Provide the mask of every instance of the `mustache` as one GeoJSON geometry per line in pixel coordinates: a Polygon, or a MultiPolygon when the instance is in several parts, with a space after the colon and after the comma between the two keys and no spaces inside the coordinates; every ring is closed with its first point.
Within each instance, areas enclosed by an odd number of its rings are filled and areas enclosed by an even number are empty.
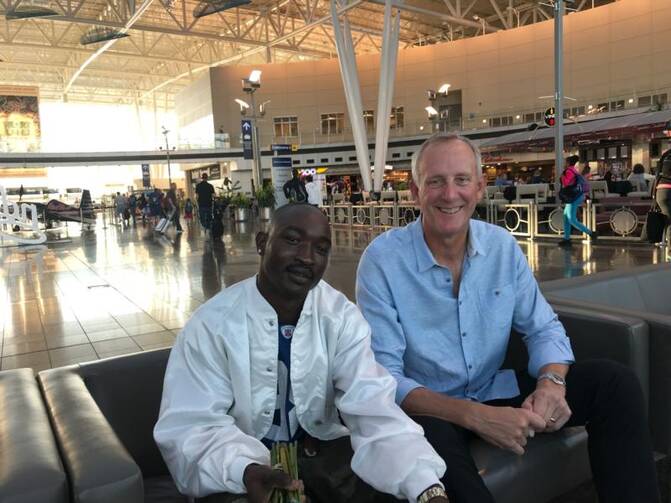
{"type": "Polygon", "coordinates": [[[288,266],[287,269],[289,272],[306,276],[310,278],[310,279],[314,278],[314,272],[311,267],[302,265],[294,264],[295,265],[288,266]]]}

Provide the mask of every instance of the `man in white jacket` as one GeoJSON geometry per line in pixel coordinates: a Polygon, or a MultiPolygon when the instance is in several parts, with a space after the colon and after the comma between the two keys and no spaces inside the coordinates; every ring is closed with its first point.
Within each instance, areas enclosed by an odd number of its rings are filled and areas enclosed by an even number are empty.
{"type": "MultiPolygon", "coordinates": [[[[440,480],[446,469],[443,461],[425,440],[422,429],[409,419],[395,403],[395,380],[375,362],[370,346],[370,329],[355,305],[321,279],[327,265],[331,245],[329,224],[323,213],[306,204],[285,206],[276,212],[269,233],[259,233],[255,240],[262,261],[258,275],[227,288],[198,309],[178,337],[167,366],[161,410],[153,435],[181,492],[198,497],[219,493],[246,494],[250,503],[266,502],[274,487],[294,488],[300,482],[270,468],[269,446],[278,441],[308,442],[314,437],[323,443],[317,457],[299,459],[300,475],[312,501],[327,503],[339,501],[333,492],[323,492],[330,473],[315,473],[315,466],[347,466],[351,459],[351,469],[363,482],[350,473],[347,478],[355,479],[346,501],[369,501],[379,496],[374,490],[421,503],[448,503],[440,480]],[[354,453],[347,447],[343,456],[342,439],[349,436],[354,453]]],[[[340,479],[335,486],[348,486],[340,479]]],[[[215,501],[230,501],[224,495],[215,501]]]]}

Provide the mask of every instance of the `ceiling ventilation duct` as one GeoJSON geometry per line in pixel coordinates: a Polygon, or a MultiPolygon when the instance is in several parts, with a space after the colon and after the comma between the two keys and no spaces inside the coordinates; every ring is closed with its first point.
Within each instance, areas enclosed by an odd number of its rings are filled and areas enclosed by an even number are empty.
{"type": "Polygon", "coordinates": [[[202,0],[193,11],[193,17],[198,18],[210,15],[219,12],[241,6],[250,4],[252,0],[202,0]]]}
{"type": "Polygon", "coordinates": [[[37,2],[30,3],[24,3],[16,5],[6,10],[5,15],[7,21],[11,20],[37,18],[59,16],[60,13],[48,7],[48,3],[41,5],[37,2]]]}
{"type": "Polygon", "coordinates": [[[80,38],[80,45],[87,45],[122,38],[130,36],[129,35],[118,30],[110,28],[105,28],[97,27],[90,30],[80,38]]]}

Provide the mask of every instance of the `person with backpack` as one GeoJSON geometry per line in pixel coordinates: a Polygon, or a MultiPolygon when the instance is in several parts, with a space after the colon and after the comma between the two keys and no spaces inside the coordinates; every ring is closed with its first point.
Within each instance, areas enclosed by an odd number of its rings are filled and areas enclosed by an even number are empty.
{"type": "Polygon", "coordinates": [[[590,236],[591,240],[594,241],[598,238],[596,231],[592,231],[582,224],[577,218],[577,211],[583,202],[586,196],[589,192],[589,187],[586,181],[576,168],[579,157],[574,155],[568,157],[566,162],[567,166],[564,170],[560,178],[561,186],[559,193],[560,200],[565,204],[563,214],[563,219],[564,237],[559,243],[559,247],[571,247],[571,241],[570,239],[572,227],[590,236]]]}
{"type": "Polygon", "coordinates": [[[283,185],[283,191],[288,201],[296,203],[307,203],[308,199],[308,194],[304,183],[300,178],[297,170],[293,170],[292,174],[292,178],[283,185]]]}

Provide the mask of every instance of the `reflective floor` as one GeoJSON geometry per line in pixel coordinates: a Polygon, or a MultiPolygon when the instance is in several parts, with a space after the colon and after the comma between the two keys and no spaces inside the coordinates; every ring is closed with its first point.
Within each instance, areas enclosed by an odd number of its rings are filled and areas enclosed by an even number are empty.
{"type": "MultiPolygon", "coordinates": [[[[44,246],[14,247],[0,241],[0,297],[1,369],[32,367],[35,371],[155,348],[171,346],[178,331],[196,308],[223,288],[254,274],[258,266],[253,234],[266,225],[230,224],[221,242],[206,241],[197,224],[186,225],[184,234],[178,235],[171,229],[165,237],[154,233],[149,225],[124,227],[99,218],[96,229],[82,232],[76,224],[50,232],[50,243],[44,246]]],[[[537,278],[541,281],[659,262],[666,260],[664,250],[640,245],[576,244],[572,250],[562,250],[553,243],[520,241],[521,245],[537,278]]],[[[333,233],[334,248],[325,279],[353,299],[356,266],[361,253],[372,237],[371,232],[336,229],[333,233]]]]}

